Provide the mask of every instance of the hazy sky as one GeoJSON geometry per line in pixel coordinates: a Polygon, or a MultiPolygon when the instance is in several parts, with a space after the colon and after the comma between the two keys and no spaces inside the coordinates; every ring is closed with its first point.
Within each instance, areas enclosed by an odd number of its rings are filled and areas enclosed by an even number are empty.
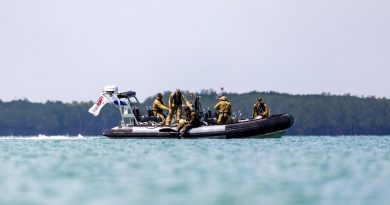
{"type": "Polygon", "coordinates": [[[330,92],[336,94],[372,95],[390,98],[390,0],[196,0],[32,0],[0,0],[0,99],[4,101],[22,98],[40,102],[48,100],[79,101],[96,100],[105,84],[117,84],[122,91],[135,90],[141,99],[161,91],[179,88],[197,91],[224,86],[226,91],[236,92],[259,91],[273,91],[297,94],[330,92]]]}

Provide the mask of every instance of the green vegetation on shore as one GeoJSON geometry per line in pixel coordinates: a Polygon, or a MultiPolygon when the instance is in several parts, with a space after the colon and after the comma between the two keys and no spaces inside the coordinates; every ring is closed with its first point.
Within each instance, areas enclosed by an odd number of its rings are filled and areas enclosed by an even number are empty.
{"type": "MultiPolygon", "coordinates": [[[[360,97],[348,95],[339,96],[327,94],[315,95],[294,95],[271,92],[252,92],[240,94],[234,93],[228,93],[227,96],[233,105],[233,110],[237,112],[240,111],[242,118],[249,118],[257,96],[261,96],[271,109],[271,114],[288,113],[292,115],[295,119],[295,124],[288,130],[288,134],[293,135],[390,135],[390,99],[370,97],[360,97]]],[[[56,102],[49,101],[45,103],[33,103],[26,100],[18,100],[7,102],[0,101],[0,136],[9,135],[36,135],[40,134],[53,135],[99,135],[105,130],[118,125],[120,118],[118,111],[110,105],[106,105],[102,110],[100,116],[95,118],[87,111],[94,102],[78,102],[66,103],[55,101],[56,102]]],[[[207,110],[208,106],[212,111],[213,106],[217,101],[216,92],[211,90],[205,90],[197,94],[201,97],[203,108],[207,110]]],[[[145,107],[150,106],[154,97],[149,97],[141,104],[140,108],[145,114],[145,107]]],[[[168,91],[164,95],[164,102],[167,103],[167,99],[168,91]]]]}

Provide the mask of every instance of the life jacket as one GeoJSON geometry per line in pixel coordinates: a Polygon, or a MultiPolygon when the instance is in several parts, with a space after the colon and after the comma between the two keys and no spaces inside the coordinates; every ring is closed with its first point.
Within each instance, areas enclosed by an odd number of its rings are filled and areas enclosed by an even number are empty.
{"type": "Polygon", "coordinates": [[[180,93],[179,95],[173,94],[172,98],[173,102],[174,105],[177,106],[181,106],[182,104],[182,94],[180,93]]]}
{"type": "Polygon", "coordinates": [[[256,104],[255,105],[255,111],[256,115],[259,115],[265,111],[265,107],[264,103],[260,103],[260,105],[256,104]]]}
{"type": "Polygon", "coordinates": [[[222,114],[230,114],[230,110],[231,104],[227,101],[224,100],[220,102],[219,107],[219,113],[222,114]]]}

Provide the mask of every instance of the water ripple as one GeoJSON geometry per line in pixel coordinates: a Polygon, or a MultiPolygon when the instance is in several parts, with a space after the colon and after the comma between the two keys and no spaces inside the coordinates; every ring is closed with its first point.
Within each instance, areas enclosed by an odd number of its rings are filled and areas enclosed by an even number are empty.
{"type": "Polygon", "coordinates": [[[101,137],[65,136],[37,136],[35,137],[0,137],[0,161],[2,168],[0,175],[0,204],[147,204],[281,204],[386,204],[390,199],[390,192],[388,188],[390,181],[390,137],[362,136],[319,137],[312,136],[302,137],[284,137],[280,139],[240,139],[228,140],[214,139],[192,140],[145,140],[137,139],[113,140],[101,137]]]}

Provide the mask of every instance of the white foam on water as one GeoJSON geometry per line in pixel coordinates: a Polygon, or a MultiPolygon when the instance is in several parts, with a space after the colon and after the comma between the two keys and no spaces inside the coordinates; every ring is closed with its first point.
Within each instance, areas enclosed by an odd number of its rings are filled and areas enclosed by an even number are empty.
{"type": "Polygon", "coordinates": [[[7,140],[11,139],[16,140],[14,139],[29,140],[72,140],[85,139],[85,137],[80,134],[76,135],[78,136],[60,135],[46,135],[40,134],[37,136],[0,136],[0,140],[7,140]]]}

